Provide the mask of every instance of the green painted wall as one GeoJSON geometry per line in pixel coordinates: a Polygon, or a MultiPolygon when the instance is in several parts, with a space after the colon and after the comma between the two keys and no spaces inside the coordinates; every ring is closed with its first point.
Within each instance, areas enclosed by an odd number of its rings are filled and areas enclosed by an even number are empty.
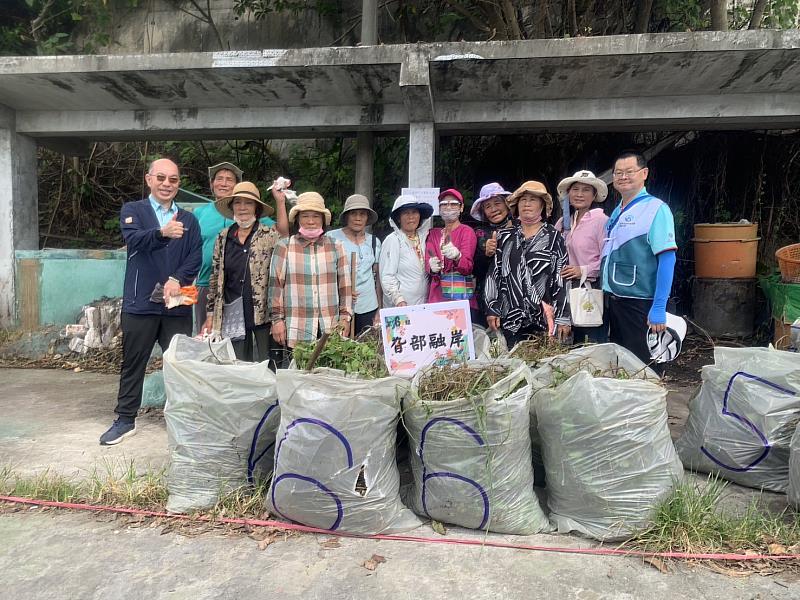
{"type": "Polygon", "coordinates": [[[125,251],[93,250],[43,250],[39,251],[15,251],[16,260],[31,259],[38,261],[41,267],[38,281],[39,325],[61,325],[76,322],[76,317],[83,306],[104,296],[117,297],[122,296],[126,256],[125,251]]]}

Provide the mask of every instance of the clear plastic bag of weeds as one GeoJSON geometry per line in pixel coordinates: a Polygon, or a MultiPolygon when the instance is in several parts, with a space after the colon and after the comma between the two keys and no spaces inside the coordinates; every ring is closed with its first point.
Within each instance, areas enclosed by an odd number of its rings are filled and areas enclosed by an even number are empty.
{"type": "MultiPolygon", "coordinates": [[[[543,359],[532,367],[531,380],[535,398],[538,390],[556,387],[579,371],[585,371],[594,376],[603,376],[621,380],[636,379],[660,383],[659,376],[630,351],[623,347],[612,343],[606,343],[576,348],[566,353],[543,359]]],[[[534,464],[537,471],[544,466],[542,455],[541,440],[537,426],[536,401],[531,401],[531,436],[534,464]]],[[[540,397],[539,402],[545,401],[540,397]]]]}
{"type": "Polygon", "coordinates": [[[167,511],[181,513],[212,508],[221,496],[247,483],[249,473],[260,467],[269,472],[279,415],[276,378],[266,363],[237,362],[230,341],[214,342],[197,340],[183,335],[176,335],[163,358],[163,373],[167,400],[164,412],[167,429],[170,460],[167,481],[168,493],[167,511]]]}
{"type": "Polygon", "coordinates": [[[319,528],[359,534],[398,533],[421,526],[420,520],[402,504],[399,494],[400,478],[396,461],[396,439],[401,399],[409,384],[400,378],[362,379],[332,369],[320,368],[312,371],[278,370],[278,389],[281,406],[281,420],[275,448],[275,470],[267,501],[268,510],[284,519],[319,528]]]}
{"type": "Polygon", "coordinates": [[[471,397],[463,397],[441,401],[430,401],[420,396],[421,381],[435,366],[420,371],[413,377],[411,392],[404,401],[403,421],[409,436],[411,463],[414,483],[411,493],[411,503],[415,512],[435,520],[471,528],[511,534],[532,534],[548,530],[549,524],[534,493],[529,432],[530,371],[522,361],[511,359],[467,361],[466,368],[481,371],[502,368],[506,374],[487,389],[471,397]]]}
{"type": "Polygon", "coordinates": [[[702,368],[702,386],[690,403],[690,412],[684,433],[676,443],[677,450],[686,467],[701,472],[713,473],[741,485],[778,492],[786,492],[789,482],[790,444],[800,417],[800,357],[795,353],[764,348],[728,348],[716,347],[714,353],[715,363],[702,368]]]}
{"type": "MultiPolygon", "coordinates": [[[[684,476],[683,468],[674,448],[668,426],[665,388],[653,382],[640,379],[618,379],[598,371],[596,376],[587,370],[579,369],[562,382],[554,382],[553,387],[542,388],[533,394],[546,476],[550,518],[560,534],[575,531],[598,540],[609,541],[625,539],[650,524],[656,506],[684,476]]],[[[645,365],[639,362],[631,365],[637,373],[645,365]]]]}
{"type": "Polygon", "coordinates": [[[789,480],[787,492],[789,503],[800,510],[800,423],[796,428],[790,444],[789,473],[789,480]]]}

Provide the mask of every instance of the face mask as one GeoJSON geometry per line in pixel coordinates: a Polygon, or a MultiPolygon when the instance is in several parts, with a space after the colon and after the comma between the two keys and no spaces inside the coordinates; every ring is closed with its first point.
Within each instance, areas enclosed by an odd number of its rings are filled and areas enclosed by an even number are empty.
{"type": "Polygon", "coordinates": [[[255,217],[246,220],[238,218],[234,219],[240,228],[247,229],[254,225],[256,221],[255,217]]]}
{"type": "Polygon", "coordinates": [[[311,229],[300,226],[299,231],[300,235],[309,240],[315,240],[320,237],[324,233],[322,228],[311,229]]]}
{"type": "Polygon", "coordinates": [[[443,207],[440,211],[440,215],[442,219],[446,222],[454,222],[459,218],[460,214],[460,209],[456,208],[453,209],[449,208],[445,209],[443,207]]]}

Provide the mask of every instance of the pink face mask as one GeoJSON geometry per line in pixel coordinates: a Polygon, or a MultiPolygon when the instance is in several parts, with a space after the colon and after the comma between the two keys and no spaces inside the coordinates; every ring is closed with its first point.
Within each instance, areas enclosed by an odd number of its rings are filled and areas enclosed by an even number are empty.
{"type": "Polygon", "coordinates": [[[299,231],[300,235],[309,240],[315,240],[321,236],[324,232],[322,228],[310,229],[300,226],[299,231]]]}

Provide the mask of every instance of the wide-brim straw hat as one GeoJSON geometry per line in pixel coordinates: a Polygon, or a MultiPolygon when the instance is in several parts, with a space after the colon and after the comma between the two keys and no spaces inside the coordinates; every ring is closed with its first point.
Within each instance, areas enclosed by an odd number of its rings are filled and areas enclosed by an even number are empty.
{"type": "Polygon", "coordinates": [[[234,199],[238,197],[252,200],[263,207],[262,216],[270,216],[275,213],[273,207],[261,200],[259,191],[255,184],[248,181],[244,181],[235,185],[230,196],[222,198],[215,202],[216,207],[219,213],[228,219],[233,220],[234,216],[232,205],[234,199]]]}
{"type": "Polygon", "coordinates": [[[217,173],[221,170],[229,170],[234,173],[237,182],[241,182],[243,175],[243,171],[237,166],[232,163],[228,162],[222,162],[209,167],[208,168],[208,173],[209,181],[213,181],[213,180],[217,173]]]}
{"type": "Polygon", "coordinates": [[[505,200],[511,195],[511,192],[507,191],[497,182],[493,182],[483,186],[480,191],[479,196],[473,203],[469,214],[475,219],[479,221],[484,221],[485,219],[481,208],[483,203],[494,197],[500,197],[505,200]]]}
{"type": "Polygon", "coordinates": [[[368,214],[367,226],[373,225],[378,219],[378,214],[371,208],[370,203],[367,197],[360,194],[353,194],[347,198],[340,217],[340,222],[342,226],[347,226],[346,213],[353,210],[365,210],[368,214]]]}
{"type": "Polygon", "coordinates": [[[607,184],[600,179],[596,177],[592,171],[584,170],[576,172],[573,176],[561,180],[557,186],[557,190],[559,197],[566,195],[570,187],[573,183],[580,182],[592,186],[596,191],[596,202],[602,202],[607,198],[608,190],[607,184]]]}
{"type": "Polygon", "coordinates": [[[304,211],[312,211],[320,213],[324,216],[325,225],[329,226],[331,222],[331,212],[325,206],[324,198],[318,192],[306,192],[299,195],[296,203],[289,212],[288,217],[289,225],[294,224],[296,218],[299,212],[304,211]]]}
{"type": "Polygon", "coordinates": [[[515,207],[523,194],[528,193],[540,199],[544,202],[546,215],[548,217],[552,214],[553,204],[552,198],[544,184],[540,182],[531,180],[525,182],[516,189],[508,198],[506,202],[510,208],[515,207]]]}

